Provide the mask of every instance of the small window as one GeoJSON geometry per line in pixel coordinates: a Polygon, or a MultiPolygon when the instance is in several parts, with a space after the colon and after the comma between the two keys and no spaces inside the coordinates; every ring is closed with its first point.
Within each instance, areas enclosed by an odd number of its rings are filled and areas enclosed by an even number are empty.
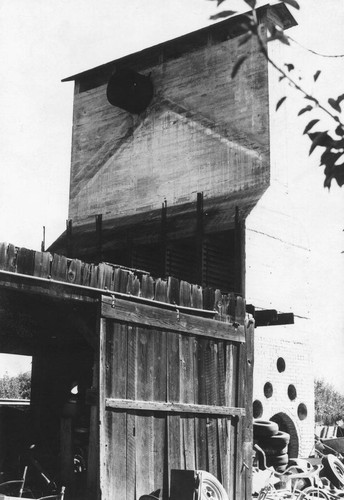
{"type": "Polygon", "coordinates": [[[289,399],[292,401],[294,401],[295,400],[297,396],[297,392],[296,387],[292,384],[291,383],[288,387],[288,391],[287,389],[289,399]]]}
{"type": "Polygon", "coordinates": [[[0,364],[1,368],[0,377],[0,399],[17,400],[21,400],[19,404],[25,404],[30,401],[31,391],[31,366],[32,358],[29,356],[6,354],[0,353],[0,364]]]}
{"type": "Polygon", "coordinates": [[[258,418],[262,417],[263,413],[263,407],[262,403],[258,400],[255,400],[253,403],[253,418],[258,418]]]}
{"type": "Polygon", "coordinates": [[[271,398],[273,394],[273,387],[271,383],[270,382],[266,382],[264,386],[264,394],[266,398],[271,398]]]}
{"type": "Polygon", "coordinates": [[[286,368],[286,364],[284,359],[281,357],[279,357],[277,361],[277,369],[279,373],[280,373],[284,372],[286,368]]]}
{"type": "Polygon", "coordinates": [[[300,403],[302,404],[299,404],[297,412],[298,414],[298,416],[301,421],[307,418],[308,411],[306,405],[304,403],[300,403]]]}

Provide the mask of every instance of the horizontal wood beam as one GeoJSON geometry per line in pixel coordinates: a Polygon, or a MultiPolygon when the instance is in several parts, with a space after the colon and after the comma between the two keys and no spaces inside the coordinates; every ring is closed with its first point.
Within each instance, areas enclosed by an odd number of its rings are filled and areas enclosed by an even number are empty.
{"type": "Polygon", "coordinates": [[[154,328],[173,331],[178,333],[195,335],[214,339],[218,339],[241,343],[245,342],[245,336],[244,327],[222,322],[212,319],[200,317],[183,313],[179,311],[178,306],[173,311],[149,305],[136,303],[115,298],[111,298],[103,296],[102,300],[101,315],[105,318],[112,319],[154,328]]]}
{"type": "Polygon", "coordinates": [[[145,401],[121,399],[107,398],[105,402],[106,409],[111,410],[123,410],[148,411],[170,413],[189,413],[203,415],[230,416],[245,416],[246,413],[245,408],[210,405],[193,404],[174,402],[165,402],[145,401]]]}
{"type": "Polygon", "coordinates": [[[60,299],[73,300],[85,302],[96,302],[99,298],[99,291],[104,292],[105,291],[60,281],[28,275],[0,270],[0,288],[4,288],[34,294],[43,295],[60,299]]]}

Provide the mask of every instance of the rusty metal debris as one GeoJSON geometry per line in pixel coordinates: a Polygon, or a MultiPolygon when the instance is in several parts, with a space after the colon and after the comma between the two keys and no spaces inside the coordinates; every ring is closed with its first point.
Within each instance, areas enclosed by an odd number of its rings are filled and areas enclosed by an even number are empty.
{"type": "Polygon", "coordinates": [[[329,500],[344,499],[344,469],[343,460],[333,455],[327,455],[321,459],[321,464],[313,466],[306,460],[300,460],[294,465],[289,466],[284,472],[280,473],[276,471],[272,466],[263,470],[254,467],[253,474],[253,498],[257,500],[307,500],[322,499],[329,500]]]}

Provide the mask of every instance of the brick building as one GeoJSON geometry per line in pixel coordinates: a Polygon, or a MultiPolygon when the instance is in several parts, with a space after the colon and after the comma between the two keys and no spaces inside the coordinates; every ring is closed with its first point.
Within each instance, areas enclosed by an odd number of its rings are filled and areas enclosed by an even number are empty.
{"type": "MultiPolygon", "coordinates": [[[[293,455],[308,455],[313,434],[313,383],[311,375],[307,332],[303,302],[306,279],[299,274],[307,268],[308,251],[302,230],[290,215],[288,198],[282,192],[278,164],[270,155],[269,68],[254,39],[241,46],[242,28],[240,15],[225,21],[73,76],[64,81],[75,81],[69,215],[66,231],[49,249],[89,261],[106,261],[149,271],[154,276],[172,275],[181,279],[235,293],[243,293],[257,310],[275,309],[280,313],[295,313],[296,324],[256,328],[255,349],[255,413],[264,418],[273,418],[292,435],[293,455]],[[237,59],[248,51],[249,55],[235,79],[231,80],[231,71],[237,59]]],[[[263,37],[266,33],[264,22],[267,17],[286,29],[296,23],[283,3],[258,9],[263,37]]],[[[281,316],[276,315],[275,323],[283,323],[281,316]]]]}

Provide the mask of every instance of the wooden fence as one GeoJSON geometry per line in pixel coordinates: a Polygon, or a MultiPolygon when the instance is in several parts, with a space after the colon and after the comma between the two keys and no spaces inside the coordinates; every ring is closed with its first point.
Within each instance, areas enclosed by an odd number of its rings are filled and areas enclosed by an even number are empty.
{"type": "Polygon", "coordinates": [[[104,291],[121,293],[165,303],[187,307],[214,311],[217,319],[231,323],[238,323],[242,324],[245,316],[245,305],[242,298],[233,294],[222,294],[220,290],[188,283],[171,276],[166,279],[159,278],[155,279],[147,272],[107,263],[92,264],[76,259],[69,259],[64,256],[17,247],[12,244],[0,243],[0,270],[21,274],[98,289],[104,291]]]}
{"type": "Polygon", "coordinates": [[[251,491],[253,333],[253,325],[245,321],[245,300],[233,294],[224,295],[218,290],[190,284],[173,277],[155,279],[148,273],[107,263],[91,264],[49,253],[29,250],[2,243],[0,247],[0,277],[1,287],[9,283],[22,290],[30,275],[30,292],[39,286],[40,293],[49,294],[63,285],[63,295],[68,288],[75,297],[78,290],[86,294],[96,294],[99,305],[97,320],[98,330],[94,333],[96,358],[93,385],[99,399],[91,408],[88,474],[88,498],[102,500],[120,499],[133,500],[160,489],[160,499],[169,499],[171,469],[208,470],[222,482],[231,500],[249,499],[251,491]]]}

